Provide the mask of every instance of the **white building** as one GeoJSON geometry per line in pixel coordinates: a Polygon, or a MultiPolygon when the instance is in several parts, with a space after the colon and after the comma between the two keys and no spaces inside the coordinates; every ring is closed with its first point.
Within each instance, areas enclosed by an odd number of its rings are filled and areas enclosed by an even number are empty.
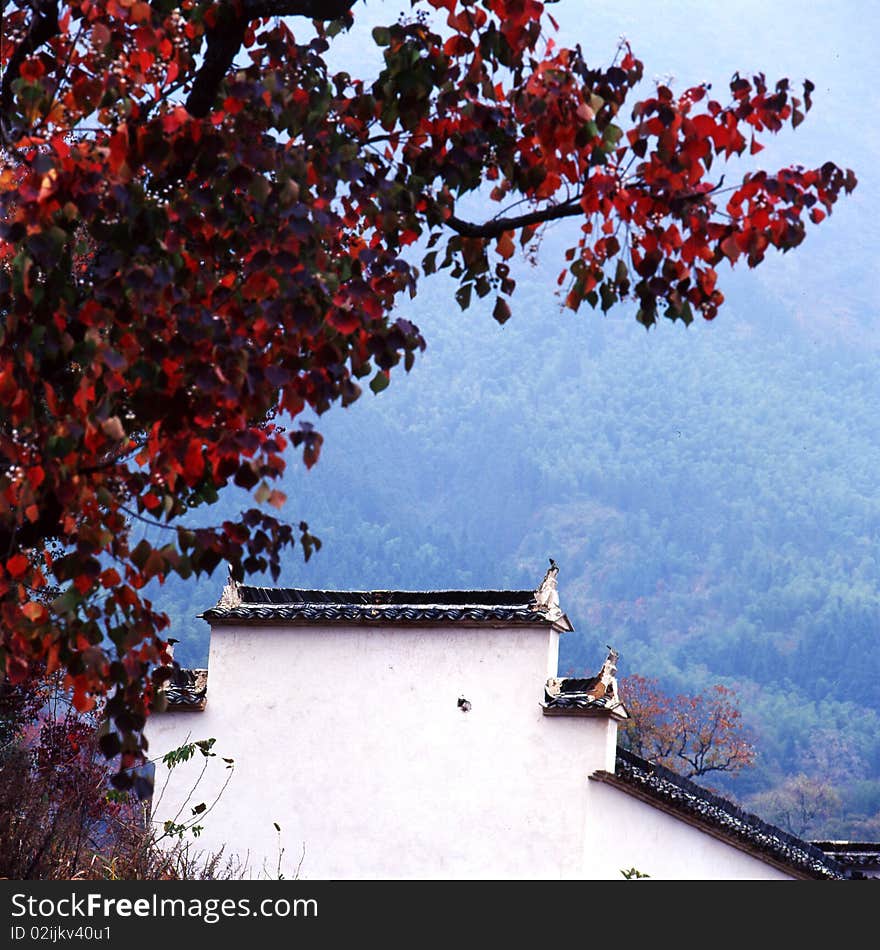
{"type": "MultiPolygon", "coordinates": [[[[199,847],[240,855],[252,877],[271,876],[280,872],[305,879],[398,878],[611,878],[634,869],[653,878],[832,878],[844,875],[835,861],[810,845],[761,822],[671,773],[617,750],[617,726],[628,714],[617,693],[613,650],[595,678],[557,679],[558,637],[573,628],[559,606],[554,564],[537,591],[334,592],[227,585],[219,603],[203,615],[211,624],[209,671],[185,671],[167,691],[168,709],[149,720],[151,755],[159,754],[192,739],[214,738],[216,754],[195,794],[185,766],[175,769],[153,817],[160,822],[191,817],[193,807],[206,803],[199,847]],[[234,772],[224,768],[223,757],[234,759],[234,772]]],[[[162,764],[156,777],[157,790],[165,784],[162,764]]]]}

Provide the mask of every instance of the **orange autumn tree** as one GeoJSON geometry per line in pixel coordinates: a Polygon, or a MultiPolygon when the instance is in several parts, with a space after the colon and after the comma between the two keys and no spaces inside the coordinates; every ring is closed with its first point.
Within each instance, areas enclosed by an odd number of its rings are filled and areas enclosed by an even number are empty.
{"type": "Polygon", "coordinates": [[[734,774],[754,764],[755,750],[739,709],[734,691],[718,684],[696,695],[670,695],[662,691],[657,681],[634,674],[621,680],[621,693],[631,718],[622,724],[620,740],[624,747],[650,761],[668,768],[688,778],[698,777],[715,772],[734,774]]]}
{"type": "Polygon", "coordinates": [[[149,672],[167,661],[163,633],[168,621],[142,593],[150,580],[208,574],[226,560],[237,578],[267,570],[277,578],[284,549],[300,543],[307,557],[317,543],[307,527],[275,517],[286,499],[276,487],[289,446],[298,446],[308,467],[318,459],[322,437],[301,415],[352,403],[365,385],[380,393],[398,365],[408,370],[425,344],[405,305],[435,270],[450,272],[462,310],[476,297],[493,296],[495,319],[508,320],[515,286],[509,263],[518,245],[529,249],[546,223],[572,217],[580,226],[560,276],[566,306],[608,308],[629,300],[640,323],[714,317],[723,301],[718,275],[724,263],[758,265],[768,251],[794,249],[856,179],[833,164],[746,173],[724,188],[718,166],[761,149],[761,138],[802,122],[814,86],[736,76],[717,100],[704,85],[677,93],[662,84],[632,103],[644,66],[625,44],[609,66],[590,64],[581,51],[553,44],[554,22],[538,0],[415,0],[413,16],[363,36],[382,50],[383,65],[375,78],[330,71],[325,57],[339,31],[359,28],[355,0],[6,0],[0,32],[0,667],[16,682],[38,661],[65,672],[79,710],[105,695],[110,720],[101,747],[126,769],[139,760],[153,685],[149,672]],[[193,517],[231,483],[253,490],[255,505],[214,527],[195,527],[193,517]],[[497,212],[469,218],[462,200],[487,184],[497,212]],[[163,541],[137,537],[143,521],[162,532],[163,541]]]}

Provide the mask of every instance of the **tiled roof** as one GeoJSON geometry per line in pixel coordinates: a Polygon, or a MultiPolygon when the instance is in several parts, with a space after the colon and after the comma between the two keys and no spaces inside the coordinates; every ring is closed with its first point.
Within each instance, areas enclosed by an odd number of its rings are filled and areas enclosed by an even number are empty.
{"type": "Polygon", "coordinates": [[[651,763],[623,749],[618,749],[615,773],[597,772],[591,777],[630,792],[645,800],[655,802],[666,810],[677,814],[697,826],[726,839],[752,853],[756,853],[803,876],[820,879],[846,879],[847,872],[840,864],[817,847],[790,834],[745,811],[723,797],[716,795],[667,769],[651,763]]]}
{"type": "Polygon", "coordinates": [[[168,683],[163,692],[168,709],[182,710],[201,711],[205,708],[207,697],[207,681],[208,671],[204,669],[191,669],[177,668],[173,679],[168,683]]]}
{"type": "Polygon", "coordinates": [[[555,617],[539,607],[534,590],[344,591],[271,588],[237,585],[231,590],[229,586],[219,604],[204,612],[201,616],[213,624],[232,623],[359,623],[364,624],[461,623],[466,624],[497,623],[521,625],[544,624],[562,629],[572,629],[565,615],[555,617]]]}
{"type": "Polygon", "coordinates": [[[812,844],[839,864],[849,868],[880,868],[880,842],[830,841],[820,841],[812,841],[812,844]]]}
{"type": "Polygon", "coordinates": [[[629,718],[629,714],[620,700],[616,678],[618,654],[609,646],[609,653],[599,674],[593,677],[583,678],[551,678],[545,685],[545,696],[543,706],[545,715],[569,715],[605,713],[611,713],[619,719],[629,718]]]}

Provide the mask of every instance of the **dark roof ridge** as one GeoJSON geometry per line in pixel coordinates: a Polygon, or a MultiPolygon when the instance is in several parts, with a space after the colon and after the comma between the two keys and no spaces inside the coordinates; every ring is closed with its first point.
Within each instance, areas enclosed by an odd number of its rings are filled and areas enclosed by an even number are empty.
{"type": "Polygon", "coordinates": [[[358,604],[373,605],[392,604],[523,605],[535,603],[535,592],[531,590],[467,589],[412,590],[392,589],[367,589],[361,590],[282,587],[261,587],[250,585],[239,585],[237,589],[242,604],[266,603],[283,604],[358,604]]]}
{"type": "Polygon", "coordinates": [[[821,850],[841,850],[854,852],[858,851],[863,852],[880,853],[880,842],[875,841],[871,842],[863,841],[828,839],[823,839],[819,840],[813,840],[810,842],[821,850]]]}
{"type": "Polygon", "coordinates": [[[417,594],[436,593],[518,593],[533,596],[536,592],[532,589],[520,589],[491,587],[487,588],[411,588],[306,588],[292,586],[280,587],[268,585],[238,584],[239,589],[268,590],[287,590],[308,593],[407,593],[417,594]]]}

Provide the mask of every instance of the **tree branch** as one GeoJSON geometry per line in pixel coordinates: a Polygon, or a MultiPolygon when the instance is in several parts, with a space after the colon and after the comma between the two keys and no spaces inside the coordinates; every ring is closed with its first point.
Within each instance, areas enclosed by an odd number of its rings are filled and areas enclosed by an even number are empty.
{"type": "Polygon", "coordinates": [[[496,218],[482,224],[477,224],[465,221],[453,215],[445,221],[446,225],[464,237],[477,238],[489,238],[498,236],[504,232],[563,218],[582,215],[583,211],[579,199],[570,201],[518,216],[503,218],[496,218]]]}
{"type": "Polygon", "coordinates": [[[218,88],[232,64],[243,41],[247,25],[247,20],[244,14],[239,15],[231,4],[222,6],[218,15],[217,25],[206,33],[207,45],[203,62],[195,77],[192,88],[185,104],[187,111],[196,118],[202,118],[211,110],[218,88]]]}
{"type": "Polygon", "coordinates": [[[13,83],[19,77],[21,66],[28,57],[59,32],[57,0],[36,0],[33,4],[34,15],[27,33],[10,58],[0,85],[0,126],[5,134],[9,122],[13,101],[13,83]]]}
{"type": "Polygon", "coordinates": [[[210,112],[219,87],[230,68],[242,44],[247,26],[250,21],[264,17],[285,16],[304,16],[315,20],[328,21],[348,15],[356,0],[242,0],[238,3],[226,3],[220,9],[215,27],[206,33],[207,42],[204,60],[195,77],[194,83],[186,102],[186,110],[196,118],[202,118],[210,112]]]}
{"type": "Polygon", "coordinates": [[[262,17],[283,16],[303,16],[320,21],[328,21],[342,18],[349,13],[356,0],[243,0],[242,5],[244,14],[249,20],[262,17]]]}

